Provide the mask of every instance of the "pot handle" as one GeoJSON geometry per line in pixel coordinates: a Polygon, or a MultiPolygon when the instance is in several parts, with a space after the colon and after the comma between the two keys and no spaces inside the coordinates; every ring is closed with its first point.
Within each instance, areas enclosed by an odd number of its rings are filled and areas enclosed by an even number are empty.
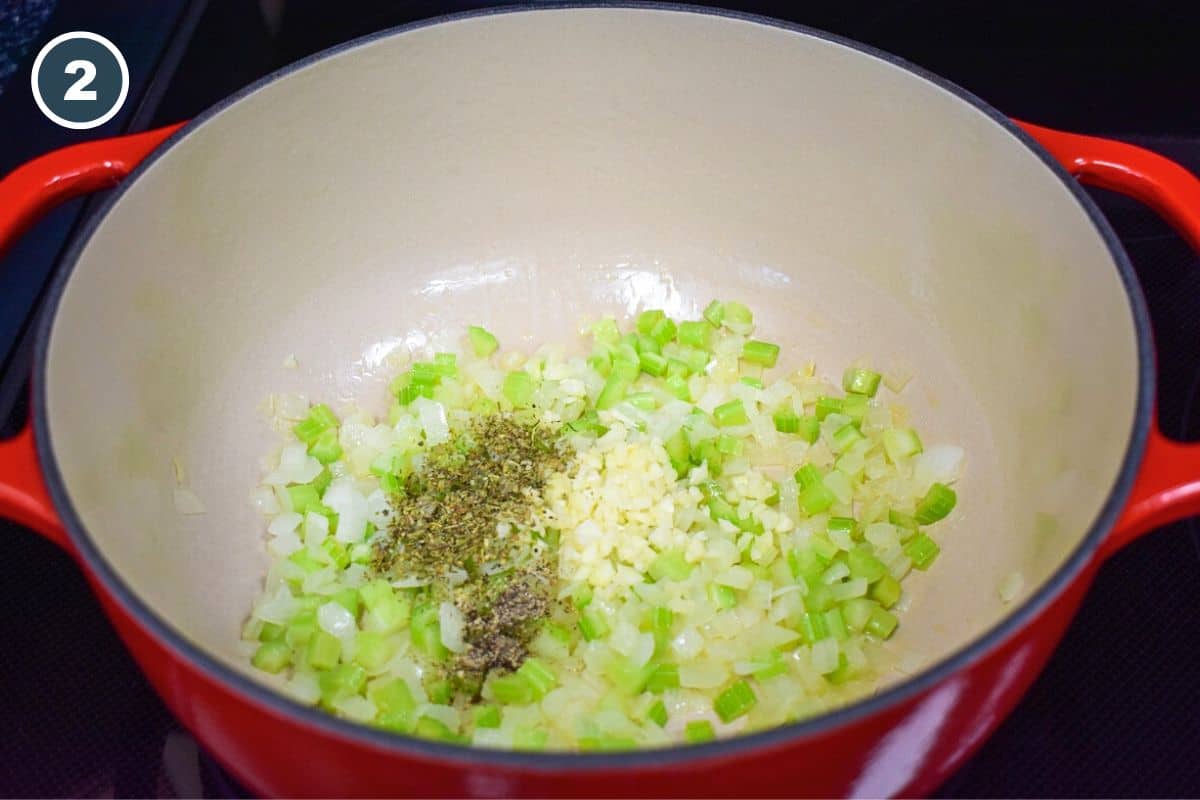
{"type": "MultiPolygon", "coordinates": [[[[1178,164],[1145,149],[1113,140],[1062,132],[1018,121],[1018,125],[1042,145],[1050,154],[1083,183],[1119,192],[1145,203],[1168,221],[1191,247],[1200,253],[1200,179],[1178,164]]],[[[1113,530],[1101,547],[1101,557],[1106,558],[1141,535],[1169,522],[1200,513],[1200,444],[1186,444],[1171,440],[1162,433],[1155,419],[1152,426],[1144,455],[1128,503],[1113,530]]]]}
{"type": "MultiPolygon", "coordinates": [[[[177,124],[144,133],[98,140],[69,146],[34,159],[19,167],[0,180],[0,259],[20,235],[51,209],[65,201],[84,194],[113,187],[126,176],[152,151],[182,125],[177,124]]],[[[70,551],[69,542],[45,484],[39,464],[32,424],[27,424],[16,436],[0,443],[0,515],[34,530],[70,551]]]]}

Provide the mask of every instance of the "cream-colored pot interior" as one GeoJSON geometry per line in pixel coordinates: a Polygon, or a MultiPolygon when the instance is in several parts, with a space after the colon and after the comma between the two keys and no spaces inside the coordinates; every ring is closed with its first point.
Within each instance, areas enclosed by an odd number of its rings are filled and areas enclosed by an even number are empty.
{"type": "Polygon", "coordinates": [[[257,407],[272,392],[301,392],[316,400],[379,402],[388,348],[421,344],[426,334],[484,323],[511,346],[570,340],[581,317],[653,307],[692,317],[713,297],[742,299],[756,309],[762,335],[835,378],[850,359],[907,360],[918,375],[903,395],[928,443],[960,443],[968,453],[958,512],[939,528],[944,551],[934,569],[907,582],[914,599],[893,645],[937,658],[963,646],[1012,609],[997,598],[1000,581],[1019,570],[1029,592],[1061,563],[1095,518],[1117,474],[1135,413],[1135,325],[1121,281],[1101,236],[1061,181],[1016,137],[953,93],[888,62],[813,36],[743,20],[681,11],[613,8],[529,11],[463,19],[376,39],[303,67],[233,103],[189,132],[131,185],[85,246],[57,312],[45,381],[49,435],[71,502],[106,557],[137,595],[195,643],[229,663],[238,663],[239,629],[265,572],[263,524],[247,500],[275,437],[257,407]],[[184,518],[172,503],[177,456],[208,513],[184,518]]]}

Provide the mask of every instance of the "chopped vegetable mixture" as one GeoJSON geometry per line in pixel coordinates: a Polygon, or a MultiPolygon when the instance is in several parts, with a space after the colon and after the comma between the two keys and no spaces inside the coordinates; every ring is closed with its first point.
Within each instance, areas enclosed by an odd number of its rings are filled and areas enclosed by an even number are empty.
{"type": "Polygon", "coordinates": [[[909,380],[854,363],[834,386],[816,377],[814,365],[782,371],[780,345],[754,338],[753,313],[741,303],[713,301],[696,320],[674,320],[660,310],[646,310],[623,326],[610,317],[591,324],[589,356],[506,353],[495,335],[476,325],[465,332],[463,353],[434,353],[396,376],[388,418],[289,399],[274,404],[289,420],[290,436],[255,496],[267,522],[271,568],[243,632],[252,663],[297,700],[366,724],[425,738],[500,748],[606,750],[700,742],[808,717],[872,691],[894,660],[885,644],[901,622],[907,574],[932,567],[940,552],[936,525],[955,509],[963,453],[951,444],[926,447],[900,404],[883,401],[881,387],[898,394],[909,380]]]}

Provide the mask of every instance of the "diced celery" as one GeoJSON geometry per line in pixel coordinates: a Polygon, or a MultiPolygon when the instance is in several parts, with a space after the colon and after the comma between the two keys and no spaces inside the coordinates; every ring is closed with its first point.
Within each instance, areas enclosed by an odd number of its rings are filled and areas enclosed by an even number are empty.
{"type": "Polygon", "coordinates": [[[500,728],[502,720],[502,712],[500,707],[495,705],[475,706],[474,713],[474,722],[476,728],[500,728]]]}
{"type": "Polygon", "coordinates": [[[489,356],[498,349],[499,343],[496,337],[491,333],[485,329],[479,326],[470,326],[468,329],[468,337],[473,350],[478,357],[485,358],[489,356]]]}
{"type": "Polygon", "coordinates": [[[524,676],[518,673],[512,673],[507,675],[491,678],[490,683],[491,692],[497,703],[504,705],[527,705],[536,699],[534,687],[524,676]]]}
{"type": "Polygon", "coordinates": [[[924,533],[918,533],[904,545],[903,552],[912,560],[914,568],[921,570],[927,570],[940,552],[940,548],[933,539],[924,533]]]}
{"type": "Polygon", "coordinates": [[[591,609],[584,609],[580,616],[579,623],[580,632],[586,641],[592,641],[604,637],[610,632],[610,628],[602,613],[591,609]]]}
{"type": "Polygon", "coordinates": [[[680,684],[677,664],[665,662],[656,664],[645,685],[645,690],[655,694],[660,694],[667,690],[679,688],[680,684]]]}
{"type": "Polygon", "coordinates": [[[646,351],[639,354],[639,362],[642,371],[649,375],[656,377],[661,377],[666,374],[668,363],[667,358],[658,353],[646,351]]]}
{"type": "Polygon", "coordinates": [[[636,695],[643,691],[649,680],[656,670],[656,665],[652,662],[639,666],[632,665],[626,658],[617,656],[606,667],[605,674],[616,688],[629,695],[636,695]]]}
{"type": "Polygon", "coordinates": [[[749,420],[744,406],[740,398],[716,407],[713,411],[713,416],[718,426],[725,427],[743,425],[747,424],[749,420]]]}
{"type": "Polygon", "coordinates": [[[651,563],[648,572],[656,581],[666,580],[681,581],[686,579],[691,573],[693,566],[686,561],[683,553],[678,550],[668,550],[659,554],[651,563]]]}
{"type": "Polygon", "coordinates": [[[829,636],[829,631],[823,613],[816,611],[809,611],[801,616],[799,630],[805,642],[810,645],[829,636]]]}
{"type": "Polygon", "coordinates": [[[420,716],[412,733],[417,737],[442,741],[459,741],[460,737],[442,721],[428,716],[420,716]]]}
{"type": "Polygon", "coordinates": [[[917,506],[914,515],[917,522],[922,525],[928,525],[939,521],[947,516],[956,506],[957,498],[955,491],[943,483],[934,483],[917,506]]]}
{"type": "Polygon", "coordinates": [[[890,609],[898,602],[901,592],[901,585],[892,575],[888,574],[879,579],[869,590],[870,597],[880,603],[883,608],[890,609]]]}
{"type": "Polygon", "coordinates": [[[598,321],[592,325],[591,332],[594,340],[600,343],[610,345],[614,345],[620,340],[620,331],[614,319],[606,318],[598,321]]]}
{"type": "Polygon", "coordinates": [[[749,712],[757,702],[757,698],[750,686],[745,680],[739,680],[720,693],[714,701],[713,708],[720,719],[727,724],[749,712]]]}
{"type": "Polygon", "coordinates": [[[775,366],[780,350],[779,345],[772,343],[755,340],[750,340],[744,344],[741,356],[743,360],[770,368],[775,366]]]}
{"type": "Polygon", "coordinates": [[[331,669],[336,666],[341,653],[341,643],[337,638],[323,630],[317,629],[308,642],[307,661],[310,666],[316,669],[331,669]]]}
{"type": "Polygon", "coordinates": [[[811,516],[825,511],[831,507],[837,498],[834,494],[822,481],[817,481],[802,489],[799,493],[798,498],[799,506],[804,513],[811,516]]]}
{"type": "Polygon", "coordinates": [[[866,632],[880,639],[889,639],[898,624],[898,619],[890,612],[879,607],[872,610],[865,627],[866,632]]]}
{"type": "Polygon", "coordinates": [[[687,402],[691,400],[690,390],[686,379],[680,376],[668,376],[664,382],[664,388],[677,399],[687,402]]]}
{"type": "Polygon", "coordinates": [[[667,724],[669,717],[664,702],[660,699],[650,706],[646,713],[646,718],[654,723],[661,728],[667,724]]]}
{"type": "Polygon", "coordinates": [[[528,406],[532,400],[534,389],[532,376],[528,372],[522,371],[509,372],[505,377],[502,388],[502,392],[506,399],[514,406],[520,408],[528,406]]]}
{"type": "Polygon", "coordinates": [[[322,701],[328,704],[358,694],[362,689],[366,681],[366,674],[362,667],[355,664],[340,664],[325,672],[321,673],[318,680],[322,701]]]}
{"type": "Polygon", "coordinates": [[[686,723],[684,734],[686,742],[694,744],[708,742],[715,739],[715,733],[712,724],[709,720],[697,720],[686,723]]]}
{"type": "Polygon", "coordinates": [[[804,440],[811,444],[816,442],[820,434],[820,420],[814,415],[805,415],[800,418],[797,433],[804,440]]]}
{"type": "Polygon", "coordinates": [[[846,559],[852,576],[866,579],[870,583],[877,581],[887,574],[887,567],[874,555],[872,547],[864,544],[856,546],[847,553],[846,559]]]}
{"type": "Polygon", "coordinates": [[[719,608],[724,609],[731,609],[737,605],[737,595],[735,590],[731,587],[713,583],[708,586],[708,594],[710,602],[719,608]]]}
{"type": "Polygon", "coordinates": [[[395,644],[384,635],[380,633],[371,631],[361,631],[356,634],[354,660],[368,670],[374,670],[384,665],[396,652],[395,644]]]}
{"type": "Polygon", "coordinates": [[[535,699],[539,700],[556,685],[557,681],[554,674],[545,663],[536,658],[531,657],[526,659],[517,671],[519,675],[523,676],[532,688],[535,699]]]}
{"type": "Polygon", "coordinates": [[[873,397],[877,391],[881,378],[879,373],[864,368],[849,368],[844,372],[842,383],[843,389],[847,392],[873,397]]]}
{"type": "Polygon", "coordinates": [[[310,484],[300,484],[287,487],[287,492],[294,512],[303,515],[315,507],[320,505],[320,495],[317,489],[310,484]]]}
{"type": "Polygon", "coordinates": [[[847,627],[840,611],[836,606],[823,612],[822,617],[826,627],[831,637],[840,641],[846,639],[848,635],[847,627]]]}
{"type": "Polygon", "coordinates": [[[593,590],[590,585],[584,584],[574,591],[573,602],[576,609],[581,610],[587,607],[593,601],[593,590]]]}
{"type": "Polygon", "coordinates": [[[710,351],[712,346],[713,328],[705,322],[699,321],[683,321],[678,324],[676,336],[679,343],[705,351],[710,351]]]}
{"type": "Polygon", "coordinates": [[[636,408],[643,410],[652,410],[657,408],[658,404],[654,394],[650,392],[638,392],[627,394],[625,401],[636,408]]]}
{"type": "Polygon", "coordinates": [[[431,660],[440,662],[447,657],[448,652],[441,640],[438,605],[433,603],[420,603],[413,609],[410,624],[410,629],[413,646],[431,660]]]}
{"type": "Polygon", "coordinates": [[[287,629],[285,625],[268,622],[264,622],[257,638],[261,642],[279,641],[283,639],[287,629]]]}
{"type": "Polygon", "coordinates": [[[727,300],[724,304],[724,313],[723,324],[736,332],[746,334],[752,330],[753,322],[753,314],[747,306],[739,302],[727,300]]]}
{"type": "Polygon", "coordinates": [[[842,406],[841,413],[848,417],[855,423],[861,423],[864,419],[869,408],[869,398],[864,395],[859,395],[851,394],[842,399],[842,406]]]}
{"type": "Polygon", "coordinates": [[[843,408],[843,402],[841,398],[836,398],[823,396],[817,399],[815,406],[815,416],[817,420],[822,421],[831,413],[840,413],[843,408]]]}
{"type": "Polygon", "coordinates": [[[251,660],[254,667],[269,673],[278,673],[289,663],[291,655],[291,650],[285,641],[268,641],[261,644],[254,653],[251,660]]]}
{"type": "Polygon", "coordinates": [[[638,317],[636,323],[636,328],[639,334],[645,335],[649,335],[655,325],[665,318],[665,312],[658,309],[650,309],[642,312],[638,317]]]}
{"type": "Polygon", "coordinates": [[[403,717],[407,717],[407,724],[398,729],[408,730],[415,721],[413,717],[418,706],[409,686],[405,680],[398,677],[385,683],[372,686],[368,691],[369,698],[379,710],[381,716],[390,715],[396,721],[403,717]]]}
{"type": "Polygon", "coordinates": [[[877,603],[867,598],[854,598],[843,603],[841,607],[842,615],[848,629],[854,632],[861,632],[865,627],[870,619],[873,610],[879,607],[877,603]]]}
{"type": "Polygon", "coordinates": [[[677,327],[674,321],[669,318],[662,318],[651,329],[648,335],[661,345],[665,345],[676,337],[677,331],[677,327]]]}
{"type": "Polygon", "coordinates": [[[723,303],[714,299],[704,310],[703,316],[709,323],[715,327],[720,327],[723,321],[725,312],[723,303]]]}
{"type": "Polygon", "coordinates": [[[841,453],[847,450],[856,443],[863,440],[865,438],[855,423],[848,423],[836,431],[833,435],[833,442],[835,451],[841,453]]]}

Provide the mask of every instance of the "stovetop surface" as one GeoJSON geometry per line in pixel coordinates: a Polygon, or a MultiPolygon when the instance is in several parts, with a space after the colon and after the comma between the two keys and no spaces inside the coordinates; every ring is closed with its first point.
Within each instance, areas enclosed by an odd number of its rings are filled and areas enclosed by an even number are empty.
{"type": "MultiPolygon", "coordinates": [[[[1061,646],[1020,706],[972,760],[940,789],[940,796],[1194,796],[1200,794],[1200,692],[1196,687],[1200,632],[1200,528],[1194,519],[1165,528],[1139,541],[1106,564],[1061,646]]],[[[1009,3],[967,21],[959,5],[947,2],[864,2],[832,4],[742,3],[742,9],[786,17],[894,51],[973,90],[1007,113],[1058,127],[1117,136],[1157,149],[1200,173],[1200,104],[1195,103],[1197,26],[1179,5],[1141,3],[1099,19],[1088,4],[1009,3]]],[[[8,523],[0,523],[0,642],[5,644],[0,663],[0,795],[111,797],[233,796],[246,793],[220,771],[161,705],[117,640],[74,564],[51,544],[8,523]]],[[[277,66],[351,37],[407,21],[480,5],[456,2],[287,1],[282,18],[265,20],[253,3],[224,0],[173,5],[174,23],[139,27],[143,14],[165,9],[153,0],[122,0],[98,19],[86,0],[17,1],[26,30],[8,30],[0,8],[0,143],[6,121],[22,113],[10,90],[28,77],[30,51],[91,12],[91,25],[111,24],[145,48],[147,69],[159,73],[156,92],[123,131],[184,119],[277,66]],[[150,27],[163,39],[185,38],[173,60],[152,47],[150,27]]],[[[1117,195],[1093,192],[1133,261],[1149,304],[1159,352],[1159,407],[1164,431],[1179,438],[1200,439],[1200,261],[1153,213],[1117,195]]],[[[25,339],[24,311],[6,304],[0,323],[0,352],[11,353],[4,380],[19,387],[25,375],[11,354],[25,339]]],[[[49,268],[77,215],[37,240],[49,268]]],[[[8,280],[34,304],[43,276],[31,272],[8,280]]],[[[19,391],[10,393],[19,401],[8,428],[22,415],[19,391]]]]}

